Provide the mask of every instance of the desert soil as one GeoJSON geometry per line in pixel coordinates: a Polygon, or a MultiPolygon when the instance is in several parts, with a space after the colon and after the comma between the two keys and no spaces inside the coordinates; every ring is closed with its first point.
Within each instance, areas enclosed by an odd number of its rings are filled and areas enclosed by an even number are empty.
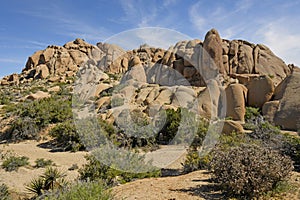
{"type": "MultiPolygon", "coordinates": [[[[114,195],[114,199],[119,200],[182,200],[207,199],[211,200],[218,199],[224,199],[220,191],[216,190],[213,184],[210,180],[211,176],[207,171],[202,170],[179,176],[156,178],[151,178],[138,180],[112,188],[112,192],[114,195]]],[[[1,152],[12,151],[20,156],[26,156],[30,158],[30,162],[32,166],[36,163],[33,162],[38,158],[51,159],[61,171],[67,173],[67,179],[71,181],[77,178],[78,174],[77,170],[71,171],[67,169],[76,163],[80,167],[87,162],[84,157],[88,152],[78,152],[74,153],[66,152],[51,152],[47,149],[39,147],[39,143],[35,141],[26,141],[16,144],[0,145],[1,152]]],[[[29,183],[33,178],[37,177],[43,173],[45,169],[41,168],[37,169],[32,167],[22,167],[16,172],[7,172],[0,168],[0,183],[4,183],[8,185],[11,190],[15,193],[22,194],[22,196],[28,196],[28,193],[25,188],[25,185],[29,183]]],[[[291,199],[300,200],[300,193],[297,191],[300,187],[300,173],[292,173],[291,182],[295,185],[296,189],[292,194],[287,194],[284,199],[291,199]]],[[[157,152],[163,159],[170,151],[173,156],[179,152],[176,148],[172,147],[171,149],[167,149],[163,148],[157,152]]],[[[184,159],[184,155],[182,155],[174,162],[169,165],[170,168],[177,169],[181,167],[181,163],[184,159]]]]}
{"type": "Polygon", "coordinates": [[[11,189],[16,193],[24,194],[28,193],[25,188],[25,185],[29,183],[33,179],[41,175],[45,170],[45,168],[36,168],[30,166],[36,165],[34,161],[38,158],[51,159],[55,163],[57,168],[62,172],[65,172],[67,175],[67,180],[71,181],[78,177],[78,173],[77,170],[70,171],[68,170],[73,164],[77,164],[79,168],[83,165],[86,161],[84,157],[88,152],[78,152],[74,153],[66,152],[57,152],[53,153],[48,149],[42,148],[38,146],[40,143],[33,141],[25,141],[20,143],[14,144],[1,144],[0,148],[2,152],[13,151],[16,155],[21,156],[25,156],[29,157],[30,167],[21,167],[17,170],[19,171],[7,172],[1,168],[0,171],[0,183],[4,183],[11,189]]]}

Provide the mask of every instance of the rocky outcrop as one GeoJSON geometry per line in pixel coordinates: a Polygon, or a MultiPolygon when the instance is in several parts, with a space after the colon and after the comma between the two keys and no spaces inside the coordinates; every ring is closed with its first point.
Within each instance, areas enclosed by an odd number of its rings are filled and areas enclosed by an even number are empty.
{"type": "Polygon", "coordinates": [[[272,97],[275,89],[272,79],[267,76],[260,76],[249,81],[246,86],[248,89],[248,105],[252,107],[255,107],[262,108],[265,102],[269,101],[272,97]]]}
{"type": "Polygon", "coordinates": [[[231,120],[227,120],[223,121],[223,128],[222,133],[226,135],[228,135],[232,133],[232,132],[239,133],[243,133],[244,131],[243,127],[239,122],[231,120]]]}
{"type": "Polygon", "coordinates": [[[262,108],[262,113],[266,120],[272,123],[273,123],[275,115],[278,109],[279,105],[280,102],[276,100],[277,101],[270,101],[265,103],[262,108]]]}
{"type": "Polygon", "coordinates": [[[282,127],[283,129],[298,130],[300,125],[300,86],[300,73],[293,73],[293,74],[286,78],[284,86],[280,89],[282,89],[281,93],[283,94],[279,104],[279,106],[274,118],[274,123],[277,125],[282,127]]]}
{"type": "Polygon", "coordinates": [[[46,98],[49,98],[51,95],[49,93],[41,91],[39,91],[33,94],[28,95],[26,99],[34,100],[38,100],[46,98]]]}
{"type": "Polygon", "coordinates": [[[240,84],[231,84],[225,89],[226,95],[227,101],[226,99],[227,107],[226,109],[227,111],[226,117],[230,117],[234,120],[244,122],[244,116],[246,111],[245,109],[247,98],[247,89],[244,85],[240,84]]]}
{"type": "MultiPolygon", "coordinates": [[[[220,35],[217,30],[213,29],[207,33],[203,42],[197,39],[178,42],[173,46],[167,49],[156,48],[146,45],[142,45],[135,49],[126,51],[114,44],[100,43],[92,45],[81,39],[69,42],[62,46],[49,46],[44,50],[38,51],[28,58],[26,65],[21,74],[15,74],[5,77],[0,81],[1,85],[14,85],[28,83],[34,80],[41,80],[50,84],[54,82],[72,82],[75,75],[87,87],[77,88],[85,95],[92,94],[97,100],[95,104],[102,118],[113,121],[113,113],[122,113],[121,105],[128,105],[145,113],[157,111],[161,109],[170,108],[186,107],[205,118],[216,119],[221,116],[230,118],[235,121],[244,122],[245,106],[251,106],[261,108],[266,118],[286,128],[295,129],[294,125],[287,121],[286,113],[296,114],[291,111],[292,106],[299,106],[296,102],[289,99],[296,99],[289,88],[297,88],[290,82],[293,78],[285,78],[294,72],[293,77],[298,68],[293,65],[287,65],[264,45],[251,43],[243,40],[231,40],[221,39],[220,35]],[[110,94],[117,84],[120,84],[118,91],[110,94]],[[110,110],[106,113],[102,113],[106,109],[110,110]]],[[[49,90],[51,94],[61,89],[49,90]]],[[[32,99],[37,99],[33,95],[32,99]]]]}
{"type": "Polygon", "coordinates": [[[20,80],[49,79],[49,81],[54,82],[59,81],[66,78],[63,77],[70,77],[74,76],[80,67],[87,63],[85,62],[91,63],[104,71],[115,73],[124,73],[128,68],[128,59],[121,56],[126,53],[123,49],[115,45],[99,43],[95,46],[88,43],[81,39],[76,39],[75,41],[69,42],[62,46],[57,46],[53,45],[49,46],[44,50],[38,51],[29,57],[25,67],[22,72],[17,79],[20,80]]]}
{"type": "Polygon", "coordinates": [[[205,39],[203,43],[203,49],[207,52],[214,62],[214,63],[219,70],[219,73],[224,74],[226,73],[223,63],[223,59],[222,52],[223,52],[222,45],[222,41],[219,34],[217,30],[213,29],[206,34],[205,39]]]}

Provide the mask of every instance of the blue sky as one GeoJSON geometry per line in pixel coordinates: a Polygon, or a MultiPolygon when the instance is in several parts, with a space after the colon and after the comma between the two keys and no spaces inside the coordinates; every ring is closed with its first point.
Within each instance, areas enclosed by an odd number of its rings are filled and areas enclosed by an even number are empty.
{"type": "Polygon", "coordinates": [[[151,1],[141,0],[55,0],[9,0],[1,2],[0,11],[0,77],[15,72],[20,73],[26,62],[28,57],[38,50],[46,48],[49,44],[62,45],[76,38],[82,38],[90,43],[95,44],[121,32],[136,28],[151,27],[161,27],[175,30],[191,37],[203,40],[206,32],[212,28],[217,28],[222,38],[233,39],[243,39],[255,43],[263,43],[270,47],[276,55],[280,57],[287,63],[294,63],[300,66],[300,0],[213,0],[201,0],[197,1],[185,0],[155,0],[151,1]]]}

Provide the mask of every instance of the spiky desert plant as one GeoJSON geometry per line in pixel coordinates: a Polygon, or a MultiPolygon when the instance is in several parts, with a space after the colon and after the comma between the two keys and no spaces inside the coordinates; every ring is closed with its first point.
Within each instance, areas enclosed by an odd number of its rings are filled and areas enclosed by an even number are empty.
{"type": "Polygon", "coordinates": [[[44,179],[40,177],[36,179],[33,179],[26,187],[27,190],[32,193],[37,195],[38,196],[39,196],[43,194],[44,186],[44,179]]]}
{"type": "Polygon", "coordinates": [[[61,187],[62,187],[65,182],[63,179],[66,175],[66,174],[61,172],[56,168],[48,167],[43,175],[41,176],[44,180],[44,188],[47,190],[51,189],[51,190],[55,188],[56,187],[60,188],[61,187]],[[61,179],[63,180],[58,180],[61,179]]]}

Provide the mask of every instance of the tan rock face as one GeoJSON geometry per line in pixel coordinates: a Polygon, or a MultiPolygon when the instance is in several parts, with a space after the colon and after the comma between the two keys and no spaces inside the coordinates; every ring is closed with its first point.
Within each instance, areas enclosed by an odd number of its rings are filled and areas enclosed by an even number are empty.
{"type": "Polygon", "coordinates": [[[287,129],[294,130],[298,130],[300,125],[300,86],[300,73],[293,73],[293,74],[286,78],[286,86],[282,89],[284,90],[282,100],[281,98],[280,103],[278,109],[278,110],[275,115],[274,120],[275,125],[281,126],[282,128],[287,129]]]}
{"type": "Polygon", "coordinates": [[[33,100],[37,100],[41,99],[48,98],[51,96],[49,93],[41,91],[39,91],[33,94],[28,95],[27,98],[28,99],[33,100]]]}
{"type": "Polygon", "coordinates": [[[270,102],[267,102],[263,105],[262,109],[262,113],[266,120],[272,123],[273,123],[274,117],[279,107],[279,103],[281,102],[277,101],[268,101],[270,102]]]}
{"type": "Polygon", "coordinates": [[[256,61],[255,66],[255,72],[262,75],[266,75],[274,78],[272,78],[272,79],[275,85],[278,85],[285,77],[291,73],[291,70],[281,59],[274,55],[274,53],[267,47],[263,45],[257,45],[254,50],[258,52],[253,55],[255,55],[254,60],[256,61]]]}
{"type": "Polygon", "coordinates": [[[222,52],[223,52],[222,45],[222,41],[218,32],[214,29],[212,29],[206,34],[205,39],[203,43],[203,47],[208,53],[213,60],[215,64],[218,68],[220,73],[223,74],[227,73],[226,72],[223,65],[223,61],[222,52]]]}
{"type": "Polygon", "coordinates": [[[243,85],[239,84],[231,84],[225,89],[226,95],[226,100],[227,98],[226,104],[227,102],[227,108],[226,106],[227,112],[226,117],[230,117],[234,120],[244,122],[245,111],[247,111],[245,109],[247,97],[247,93],[248,89],[243,85]]]}
{"type": "Polygon", "coordinates": [[[263,104],[271,99],[275,89],[272,79],[267,76],[260,76],[262,77],[255,78],[250,81],[246,86],[248,89],[248,105],[254,107],[262,108],[263,104]]]}
{"type": "Polygon", "coordinates": [[[243,133],[244,131],[243,126],[238,122],[231,120],[225,120],[223,126],[223,128],[222,133],[228,135],[232,133],[232,132],[239,133],[243,133]]]}

